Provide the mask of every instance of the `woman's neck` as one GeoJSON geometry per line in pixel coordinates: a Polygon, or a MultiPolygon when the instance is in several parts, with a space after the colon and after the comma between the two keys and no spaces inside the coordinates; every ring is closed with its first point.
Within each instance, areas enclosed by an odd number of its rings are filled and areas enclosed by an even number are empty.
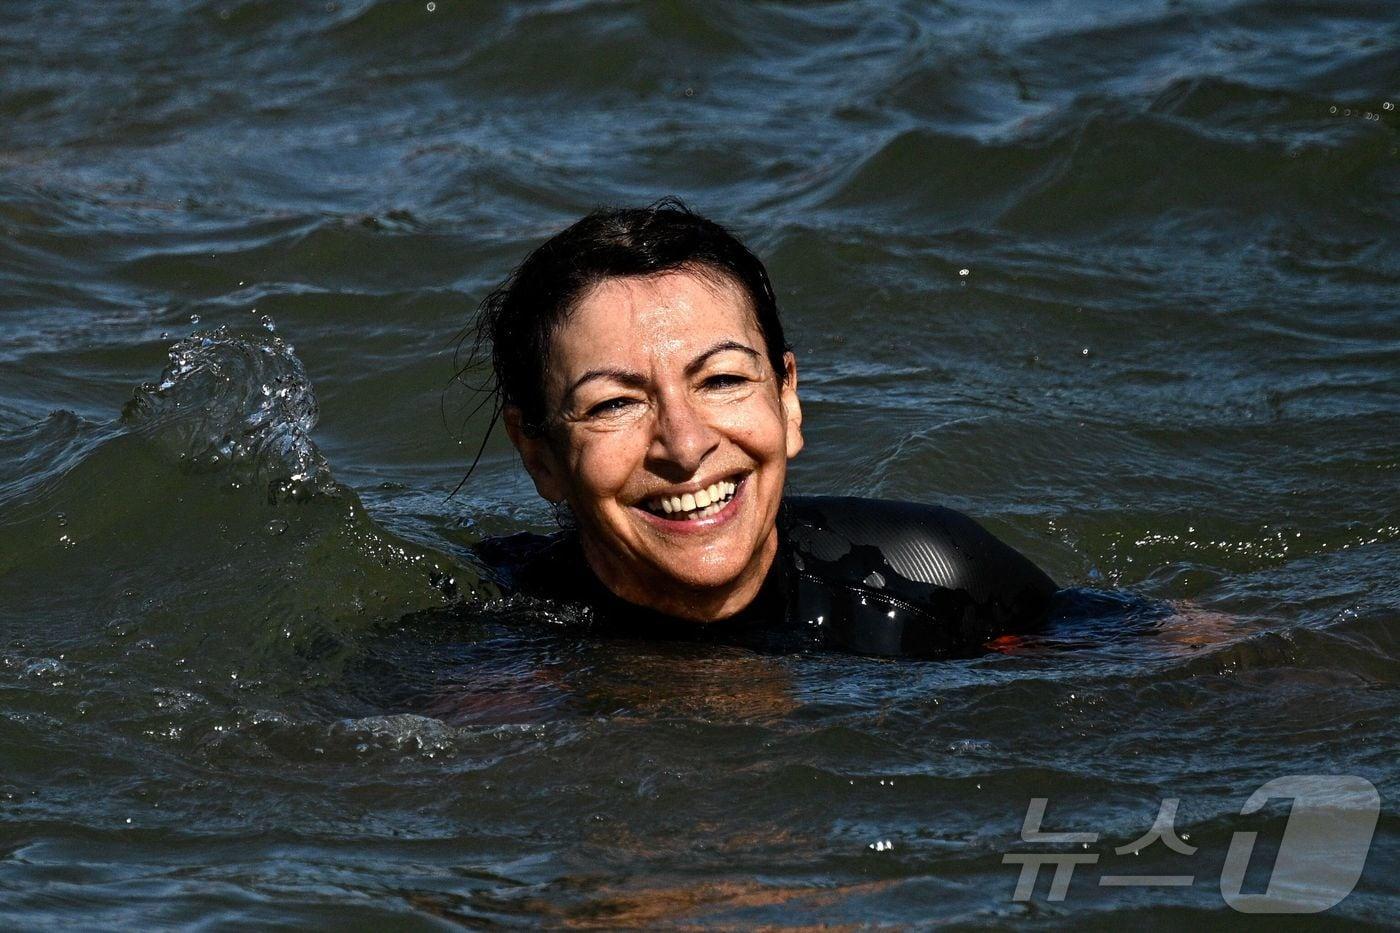
{"type": "Polygon", "coordinates": [[[737,579],[722,587],[692,588],[669,578],[641,581],[631,574],[618,573],[601,554],[596,553],[585,537],[580,540],[584,559],[595,577],[613,595],[629,603],[672,617],[701,624],[729,619],[741,612],[757,598],[776,559],[779,541],[778,531],[775,527],[755,556],[737,579]]]}

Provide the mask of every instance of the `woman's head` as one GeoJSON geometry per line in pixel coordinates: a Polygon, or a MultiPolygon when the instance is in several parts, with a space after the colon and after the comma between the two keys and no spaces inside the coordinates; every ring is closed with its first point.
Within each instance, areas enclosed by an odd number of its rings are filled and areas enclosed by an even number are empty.
{"type": "Polygon", "coordinates": [[[762,264],[731,234],[672,200],[648,208],[596,211],[540,246],[484,304],[480,327],[491,343],[494,370],[508,431],[542,497],[569,504],[587,559],[604,584],[627,600],[695,619],[721,618],[743,607],[756,593],[777,549],[775,525],[788,459],[802,447],[795,364],[785,344],[771,287],[762,264]]]}
{"type": "Polygon", "coordinates": [[[548,417],[542,393],[544,371],[555,330],[586,292],[604,279],[649,276],[686,267],[719,280],[727,278],[742,289],[763,335],[770,363],[777,372],[783,371],[783,356],[788,350],[767,271],[757,257],[723,227],[689,210],[678,199],[666,198],[646,208],[596,209],[534,250],[483,303],[477,331],[490,344],[495,382],[503,403],[520,409],[527,429],[540,430],[548,417]]]}

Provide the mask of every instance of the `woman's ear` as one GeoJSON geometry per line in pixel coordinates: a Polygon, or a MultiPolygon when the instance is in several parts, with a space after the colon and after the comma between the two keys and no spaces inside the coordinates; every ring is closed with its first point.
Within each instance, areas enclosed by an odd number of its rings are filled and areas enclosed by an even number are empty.
{"type": "Polygon", "coordinates": [[[799,453],[805,444],[801,430],[802,422],[802,414],[797,391],[797,370],[794,353],[788,352],[784,354],[784,376],[780,389],[780,398],[785,418],[786,444],[787,457],[791,459],[799,453]]]}
{"type": "Polygon", "coordinates": [[[558,503],[565,499],[563,479],[565,474],[560,468],[558,461],[543,434],[537,434],[526,429],[521,409],[517,406],[506,404],[501,411],[508,436],[520,455],[522,462],[530,476],[539,495],[551,503],[558,503]]]}

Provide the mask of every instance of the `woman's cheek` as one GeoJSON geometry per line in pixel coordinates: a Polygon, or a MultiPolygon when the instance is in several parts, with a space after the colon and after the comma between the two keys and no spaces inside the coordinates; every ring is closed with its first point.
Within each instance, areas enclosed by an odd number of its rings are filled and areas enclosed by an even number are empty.
{"type": "Polygon", "coordinates": [[[575,476],[581,477],[589,498],[610,498],[624,489],[640,461],[638,438],[639,432],[634,429],[599,433],[580,438],[576,443],[572,466],[575,476]]]}
{"type": "Polygon", "coordinates": [[[781,426],[781,419],[778,412],[761,394],[756,393],[740,403],[731,407],[722,415],[727,434],[737,439],[742,438],[747,445],[768,440],[781,426]]]}

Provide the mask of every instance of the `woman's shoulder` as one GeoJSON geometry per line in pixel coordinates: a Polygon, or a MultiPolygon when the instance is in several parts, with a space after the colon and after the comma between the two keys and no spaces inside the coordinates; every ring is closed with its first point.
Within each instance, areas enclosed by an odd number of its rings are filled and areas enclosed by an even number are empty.
{"type": "Polygon", "coordinates": [[[953,589],[966,589],[982,599],[1003,582],[1006,572],[1014,570],[1054,588],[1054,584],[1034,564],[967,515],[946,507],[911,502],[850,497],[792,496],[784,500],[786,530],[799,554],[835,568],[844,567],[849,572],[864,568],[867,573],[889,569],[898,579],[953,589]]]}
{"type": "Polygon", "coordinates": [[[930,654],[976,647],[989,637],[1030,628],[1041,621],[1057,586],[1036,564],[966,515],[946,507],[917,503],[849,497],[791,496],[784,500],[782,524],[785,552],[799,583],[799,609],[806,620],[835,633],[851,650],[880,654],[930,654]]]}

